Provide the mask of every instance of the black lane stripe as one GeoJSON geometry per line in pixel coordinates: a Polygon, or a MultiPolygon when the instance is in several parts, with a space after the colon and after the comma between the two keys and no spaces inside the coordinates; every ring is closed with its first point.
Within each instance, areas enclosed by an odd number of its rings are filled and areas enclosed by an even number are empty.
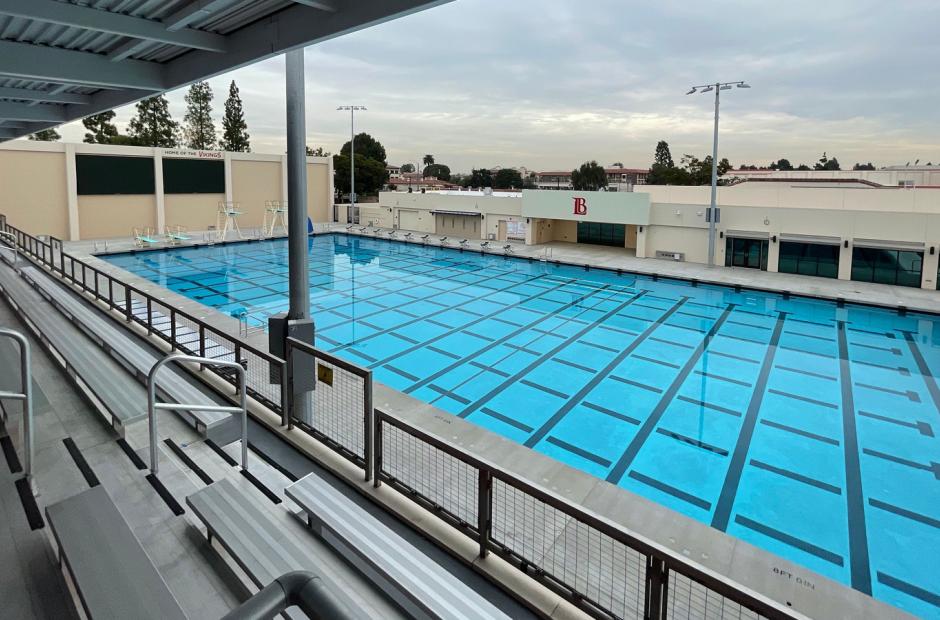
{"type": "Polygon", "coordinates": [[[487,407],[483,407],[478,411],[488,416],[503,422],[518,429],[528,433],[532,431],[533,428],[521,422],[519,422],[492,409],[487,407]]]}
{"type": "Polygon", "coordinates": [[[598,412],[630,423],[638,426],[641,422],[637,419],[596,404],[590,402],[585,400],[581,403],[583,406],[598,412]]]}
{"type": "MultiPolygon", "coordinates": [[[[512,338],[558,315],[568,309],[579,305],[592,296],[600,293],[609,292],[605,287],[576,299],[554,310],[550,313],[539,315],[536,319],[494,341],[461,360],[438,371],[403,391],[409,394],[453,370],[467,361],[475,359],[484,353],[502,344],[510,348],[523,351],[537,357],[541,356],[540,352],[530,350],[508,342],[512,338]]],[[[559,352],[569,340],[565,340],[556,348],[559,352]]],[[[630,299],[635,299],[645,293],[641,292],[630,299]]],[[[560,287],[555,287],[544,292],[553,291],[560,287]]],[[[460,417],[466,417],[467,413],[460,417]]]]}
{"type": "Polygon", "coordinates": [[[928,365],[913,336],[910,332],[905,331],[903,334],[920,373],[928,389],[934,404],[935,409],[940,415],[940,388],[928,365]]]}
{"type": "Polygon", "coordinates": [[[735,522],[742,526],[764,535],[770,537],[829,562],[839,566],[844,566],[844,559],[840,555],[808,542],[765,525],[738,514],[735,518],[735,522]]]}
{"type": "Polygon", "coordinates": [[[752,387],[752,383],[708,372],[696,370],[694,374],[708,378],[726,382],[745,387],[752,387]]]}
{"type": "Polygon", "coordinates": [[[846,479],[846,499],[848,518],[848,529],[851,587],[870,595],[872,590],[868,545],[858,439],[856,425],[856,417],[847,339],[844,321],[838,321],[837,326],[839,349],[840,378],[842,394],[842,413],[846,479]]]}
{"type": "Polygon", "coordinates": [[[81,453],[74,441],[71,437],[67,437],[62,441],[68,452],[90,488],[97,487],[100,483],[94,472],[81,453]]]}
{"type": "Polygon", "coordinates": [[[29,526],[32,531],[43,528],[45,524],[40,510],[36,501],[36,498],[28,481],[25,477],[21,477],[15,481],[15,486],[29,526]]]}
{"type": "Polygon", "coordinates": [[[121,449],[138,470],[143,470],[147,469],[147,466],[137,453],[133,450],[124,438],[119,438],[116,442],[121,449]]]}
{"type": "Polygon", "coordinates": [[[716,404],[701,400],[688,397],[683,395],[677,396],[677,400],[683,401],[695,405],[722,413],[736,417],[741,417],[742,413],[716,404]]]}
{"type": "Polygon", "coordinates": [[[274,504],[278,504],[282,503],[281,498],[273,491],[266,486],[248,470],[242,469],[241,468],[240,473],[274,504]]]}
{"type": "Polygon", "coordinates": [[[780,345],[780,349],[823,358],[828,359],[836,359],[835,355],[813,351],[785,345],[780,345]]]}
{"type": "Polygon", "coordinates": [[[910,376],[910,370],[906,367],[886,365],[864,360],[852,359],[852,363],[885,370],[897,372],[904,376],[910,376]]]}
{"type": "MultiPolygon", "coordinates": [[[[683,297],[663,314],[638,336],[622,351],[616,356],[573,396],[524,442],[525,446],[532,447],[538,444],[552,429],[559,422],[579,403],[606,378],[614,378],[625,383],[635,383],[611,374],[627,357],[673,315],[689,298],[683,297]]],[[[630,304],[633,300],[639,299],[638,295],[622,305],[630,304]]],[[[583,334],[575,334],[574,340],[579,339],[583,334]]],[[[622,308],[617,308],[613,311],[619,312],[622,308]]],[[[641,384],[635,384],[639,386],[650,388],[641,384]]]]}
{"type": "Polygon", "coordinates": [[[519,383],[546,393],[558,398],[565,399],[571,398],[569,395],[554,389],[542,385],[531,381],[527,379],[522,379],[519,383]]]}
{"type": "Polygon", "coordinates": [[[390,332],[389,331],[389,335],[396,338],[413,345],[418,343],[419,341],[394,331],[390,332]]]}
{"type": "Polygon", "coordinates": [[[551,361],[574,368],[580,370],[591,373],[597,373],[596,369],[563,359],[556,357],[551,359],[551,361]]]}
{"type": "Polygon", "coordinates": [[[382,367],[411,381],[418,381],[420,378],[408,372],[390,364],[387,364],[382,367]]]}
{"type": "Polygon", "coordinates": [[[426,387],[443,396],[448,397],[460,403],[465,405],[470,403],[469,400],[451,391],[436,385],[437,384],[430,384],[426,387]]]}
{"type": "MultiPolygon", "coordinates": [[[[570,344],[579,340],[592,329],[595,324],[589,324],[557,345],[547,352],[538,356],[529,364],[473,402],[457,415],[461,417],[465,417],[478,407],[485,403],[517,381],[521,380],[541,364],[551,359],[570,344]]],[[[636,301],[642,298],[646,291],[640,291],[633,296],[622,302],[597,320],[599,324],[636,301]]],[[[604,375],[603,370],[593,378],[592,383],[604,375]]]]}
{"type": "Polygon", "coordinates": [[[669,437],[678,441],[707,451],[722,456],[727,456],[728,452],[722,448],[709,444],[703,441],[692,438],[660,427],[656,429],[656,433],[669,437]]]}
{"type": "Polygon", "coordinates": [[[510,377],[509,373],[503,371],[494,367],[486,365],[476,361],[469,362],[471,365],[480,369],[488,371],[503,377],[510,377]]]}
{"type": "Polygon", "coordinates": [[[749,463],[751,466],[783,476],[791,479],[829,492],[837,495],[841,495],[841,488],[795,472],[774,466],[752,458],[749,463]]]}
{"type": "Polygon", "coordinates": [[[855,382],[856,386],[898,396],[904,397],[913,402],[920,403],[921,399],[917,393],[912,391],[901,391],[881,386],[857,382],[855,382]]]}
{"type": "Polygon", "coordinates": [[[767,385],[786,319],[787,313],[781,312],[778,316],[767,348],[765,352],[758,377],[752,393],[722,486],[711,523],[712,527],[723,531],[727,530],[731,513],[739,487],[743,471],[763,400],[767,391],[767,385]]]}
{"type": "Polygon", "coordinates": [[[749,358],[712,349],[708,350],[708,355],[711,355],[723,357],[747,363],[760,364],[760,360],[756,360],[749,358]]]}
{"type": "Polygon", "coordinates": [[[791,372],[831,381],[837,381],[836,377],[793,367],[778,365],[774,366],[780,370],[791,372]]]}
{"type": "Polygon", "coordinates": [[[461,359],[460,356],[452,352],[432,346],[428,346],[427,349],[431,351],[451,358],[452,359],[461,359]]]}
{"type": "MultiPolygon", "coordinates": [[[[730,303],[725,309],[695,349],[662,397],[654,409],[646,419],[607,477],[607,481],[616,484],[624,475],[643,445],[647,440],[668,407],[712,340],[736,307],[736,303],[730,303]]],[[[677,310],[688,298],[683,298],[672,310],[677,310]]]]}
{"type": "Polygon", "coordinates": [[[695,349],[692,345],[676,342],[669,340],[657,337],[651,337],[650,340],[653,341],[668,345],[686,349],[695,349]]]}
{"type": "Polygon", "coordinates": [[[873,498],[869,498],[869,505],[876,508],[913,520],[940,530],[940,520],[912,511],[873,498]]]}
{"type": "Polygon", "coordinates": [[[940,607],[940,594],[935,593],[914,585],[885,573],[878,571],[877,578],[880,583],[921,600],[936,607],[940,607]]]}
{"type": "Polygon", "coordinates": [[[185,511],[179,503],[157,477],[153,474],[148,474],[146,477],[147,480],[175,516],[179,516],[185,513],[185,511]]]}
{"type": "Polygon", "coordinates": [[[605,467],[609,467],[611,463],[610,461],[600,456],[559,439],[553,436],[548,436],[546,441],[576,455],[605,467]]]}
{"type": "Polygon", "coordinates": [[[932,437],[934,436],[933,430],[929,424],[923,421],[909,422],[863,410],[859,410],[857,415],[897,425],[918,430],[922,435],[932,437]]]}
{"type": "Polygon", "coordinates": [[[853,341],[852,346],[860,347],[875,350],[887,352],[897,356],[901,355],[900,349],[892,347],[884,347],[880,346],[861,343],[854,343],[853,341]]]}
{"type": "Polygon", "coordinates": [[[209,485],[213,483],[212,478],[197,464],[192,459],[178,444],[168,437],[164,442],[177,457],[202,480],[204,484],[209,485]]]}
{"type": "Polygon", "coordinates": [[[893,455],[867,448],[865,448],[861,451],[866,455],[885,460],[914,469],[929,471],[934,471],[931,466],[893,455]]]}
{"type": "Polygon", "coordinates": [[[238,464],[237,461],[224,451],[217,443],[210,439],[206,439],[205,444],[211,449],[230,466],[235,466],[238,464]]]}
{"type": "Polygon", "coordinates": [[[631,386],[649,391],[658,394],[660,394],[664,391],[660,388],[622,377],[611,374],[608,378],[631,386]]]}
{"type": "Polygon", "coordinates": [[[788,331],[786,335],[790,335],[807,338],[814,339],[831,343],[834,343],[836,340],[831,337],[825,336],[821,336],[799,332],[793,331],[788,331]]]}
{"type": "Polygon", "coordinates": [[[805,437],[835,446],[839,446],[840,442],[835,439],[817,434],[794,427],[766,419],[761,419],[759,423],[780,430],[805,437]]]}
{"type": "Polygon", "coordinates": [[[629,472],[628,477],[638,481],[646,485],[661,491],[707,511],[710,510],[711,503],[703,499],[677,488],[645,475],[634,470],[629,472]]]}
{"type": "Polygon", "coordinates": [[[666,361],[658,359],[637,354],[632,357],[635,359],[645,361],[664,366],[675,369],[679,369],[681,367],[679,365],[666,361]]]}
{"type": "Polygon", "coordinates": [[[785,391],[774,389],[769,389],[768,392],[769,393],[787,398],[798,400],[808,403],[832,409],[839,409],[838,405],[824,401],[819,400],[785,391]]]}

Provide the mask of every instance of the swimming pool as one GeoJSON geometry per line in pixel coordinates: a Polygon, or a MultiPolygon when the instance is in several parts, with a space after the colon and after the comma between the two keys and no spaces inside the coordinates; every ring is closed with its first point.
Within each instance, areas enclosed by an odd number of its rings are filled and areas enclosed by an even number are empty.
{"type": "MultiPolygon", "coordinates": [[[[323,235],[310,240],[310,286],[319,346],[374,370],[377,380],[555,458],[917,614],[940,618],[940,387],[940,317],[776,295],[670,280],[341,235],[323,235]]],[[[223,312],[275,313],[287,309],[287,241],[280,240],[107,256],[109,262],[223,312]]]]}

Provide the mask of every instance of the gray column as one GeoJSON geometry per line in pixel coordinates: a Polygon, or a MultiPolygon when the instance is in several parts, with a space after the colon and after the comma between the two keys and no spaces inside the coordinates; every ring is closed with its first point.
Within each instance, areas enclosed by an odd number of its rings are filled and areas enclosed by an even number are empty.
{"type": "Polygon", "coordinates": [[[289,319],[310,319],[310,312],[308,267],[306,154],[305,146],[305,117],[304,50],[301,48],[286,52],[286,109],[288,200],[289,258],[289,319]]]}

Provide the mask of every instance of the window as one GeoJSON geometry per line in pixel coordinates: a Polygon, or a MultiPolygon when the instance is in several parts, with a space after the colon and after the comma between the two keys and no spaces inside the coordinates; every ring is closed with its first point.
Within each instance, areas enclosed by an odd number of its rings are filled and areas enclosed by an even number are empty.
{"type": "Polygon", "coordinates": [[[778,267],[779,272],[832,278],[838,278],[838,271],[840,248],[836,245],[830,245],[781,241],[780,246],[780,253],[778,267]]]}
{"type": "Polygon", "coordinates": [[[921,284],[921,278],[923,263],[923,252],[915,251],[857,247],[853,249],[852,268],[852,280],[905,286],[919,288],[921,284]]]}
{"type": "Polygon", "coordinates": [[[728,237],[726,241],[726,254],[725,265],[729,266],[759,269],[767,271],[768,240],[737,238],[728,237]]]}
{"type": "Polygon", "coordinates": [[[619,247],[625,247],[626,235],[625,225],[619,224],[600,223],[590,222],[578,222],[577,237],[577,243],[583,243],[619,247]]]}

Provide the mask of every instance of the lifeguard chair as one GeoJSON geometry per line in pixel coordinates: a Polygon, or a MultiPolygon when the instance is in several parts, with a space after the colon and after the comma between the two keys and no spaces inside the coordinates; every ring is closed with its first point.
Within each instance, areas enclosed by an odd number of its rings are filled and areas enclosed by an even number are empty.
{"type": "Polygon", "coordinates": [[[287,218],[288,205],[287,201],[265,201],[265,211],[263,225],[263,234],[268,237],[273,237],[277,228],[280,227],[285,235],[287,234],[287,218]]]}
{"type": "Polygon", "coordinates": [[[234,230],[237,234],[239,239],[244,239],[246,238],[242,233],[238,224],[238,217],[243,213],[240,209],[240,203],[224,201],[218,203],[216,228],[218,241],[225,241],[230,230],[234,230]]]}

